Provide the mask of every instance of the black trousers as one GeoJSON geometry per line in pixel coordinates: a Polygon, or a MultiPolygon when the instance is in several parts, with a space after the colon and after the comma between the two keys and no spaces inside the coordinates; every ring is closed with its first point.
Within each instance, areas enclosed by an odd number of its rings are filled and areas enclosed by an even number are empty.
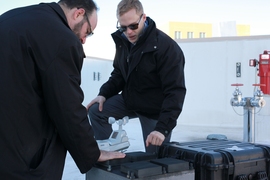
{"type": "MultiPolygon", "coordinates": [[[[122,95],[118,94],[106,100],[104,104],[103,105],[103,109],[101,113],[98,109],[99,104],[95,104],[90,107],[88,112],[91,125],[92,125],[96,140],[101,140],[108,139],[110,136],[112,132],[112,125],[108,123],[108,118],[110,117],[114,117],[117,121],[117,119],[121,119],[125,116],[129,116],[129,119],[136,118],[138,117],[140,121],[142,130],[143,137],[144,141],[145,151],[151,153],[157,153],[159,147],[151,145],[147,147],[145,146],[145,142],[147,138],[147,137],[154,129],[156,125],[157,121],[158,120],[151,119],[136,113],[136,112],[128,110],[125,105],[122,95]]],[[[169,142],[171,137],[171,133],[165,138],[164,142],[169,142]]]]}

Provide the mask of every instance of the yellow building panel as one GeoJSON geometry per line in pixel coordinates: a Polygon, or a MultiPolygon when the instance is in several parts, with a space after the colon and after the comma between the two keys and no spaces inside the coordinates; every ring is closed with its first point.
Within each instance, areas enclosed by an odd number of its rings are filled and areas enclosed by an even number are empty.
{"type": "Polygon", "coordinates": [[[249,36],[250,34],[250,26],[248,25],[238,25],[236,26],[237,30],[237,36],[249,36]]]}
{"type": "Polygon", "coordinates": [[[175,34],[175,32],[181,32],[181,36],[180,39],[193,38],[200,38],[202,34],[203,33],[204,33],[204,37],[212,37],[212,24],[200,23],[182,22],[169,22],[169,36],[173,38],[174,39],[176,39],[175,34]],[[192,37],[191,35],[192,32],[192,37]]]}
{"type": "MultiPolygon", "coordinates": [[[[198,38],[206,38],[213,37],[213,24],[207,23],[184,22],[169,22],[165,25],[164,25],[161,27],[160,28],[172,38],[175,39],[179,39],[198,38]]],[[[237,32],[237,36],[249,36],[250,34],[250,25],[238,25],[237,23],[236,28],[237,32]]]]}

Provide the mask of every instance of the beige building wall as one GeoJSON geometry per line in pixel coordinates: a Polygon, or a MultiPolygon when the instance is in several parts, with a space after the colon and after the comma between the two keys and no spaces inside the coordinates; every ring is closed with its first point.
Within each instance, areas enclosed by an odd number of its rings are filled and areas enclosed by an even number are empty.
{"type": "Polygon", "coordinates": [[[238,25],[236,26],[237,30],[237,36],[249,36],[250,34],[250,25],[238,25]]]}
{"type": "Polygon", "coordinates": [[[182,22],[169,22],[169,36],[173,38],[174,39],[183,39],[193,38],[208,37],[212,37],[212,26],[211,24],[201,23],[182,22]],[[179,37],[177,38],[176,36],[177,32],[180,32],[181,36],[180,38],[179,37]]]}
{"type": "MultiPolygon", "coordinates": [[[[171,38],[176,39],[183,39],[202,38],[207,38],[214,37],[213,32],[213,24],[209,23],[204,23],[184,22],[168,22],[168,23],[161,26],[159,28],[170,36],[171,38]]],[[[235,26],[237,36],[249,36],[250,34],[250,25],[242,25],[236,24],[236,28],[235,26]]],[[[226,32],[226,29],[222,29],[222,26],[217,29],[220,31],[225,30],[226,32]]],[[[234,35],[230,35],[235,37],[235,32],[234,35]]]]}

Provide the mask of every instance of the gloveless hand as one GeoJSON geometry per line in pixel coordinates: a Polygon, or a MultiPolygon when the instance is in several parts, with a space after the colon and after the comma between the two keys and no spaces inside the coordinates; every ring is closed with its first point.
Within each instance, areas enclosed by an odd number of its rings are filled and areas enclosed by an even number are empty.
{"type": "Polygon", "coordinates": [[[151,144],[153,145],[160,146],[163,142],[165,138],[165,136],[161,133],[157,131],[153,131],[147,136],[146,143],[146,147],[147,147],[151,144]]]}
{"type": "Polygon", "coordinates": [[[107,160],[116,159],[123,158],[127,155],[126,154],[119,152],[111,151],[113,152],[109,151],[100,150],[100,156],[98,160],[98,162],[107,161],[107,160]]]}

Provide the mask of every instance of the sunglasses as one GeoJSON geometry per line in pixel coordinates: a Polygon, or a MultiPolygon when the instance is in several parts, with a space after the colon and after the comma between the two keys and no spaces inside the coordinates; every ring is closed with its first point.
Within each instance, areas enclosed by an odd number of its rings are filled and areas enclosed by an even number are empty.
{"type": "Polygon", "coordinates": [[[128,25],[129,26],[118,26],[119,21],[117,21],[116,28],[121,32],[125,32],[127,29],[128,28],[132,30],[134,30],[138,29],[139,24],[143,16],[143,13],[140,17],[140,18],[137,23],[128,25]]]}
{"type": "Polygon", "coordinates": [[[85,11],[85,17],[89,27],[90,27],[90,31],[87,30],[87,37],[89,37],[93,35],[94,33],[91,26],[90,21],[89,21],[87,13],[85,11]]]}

